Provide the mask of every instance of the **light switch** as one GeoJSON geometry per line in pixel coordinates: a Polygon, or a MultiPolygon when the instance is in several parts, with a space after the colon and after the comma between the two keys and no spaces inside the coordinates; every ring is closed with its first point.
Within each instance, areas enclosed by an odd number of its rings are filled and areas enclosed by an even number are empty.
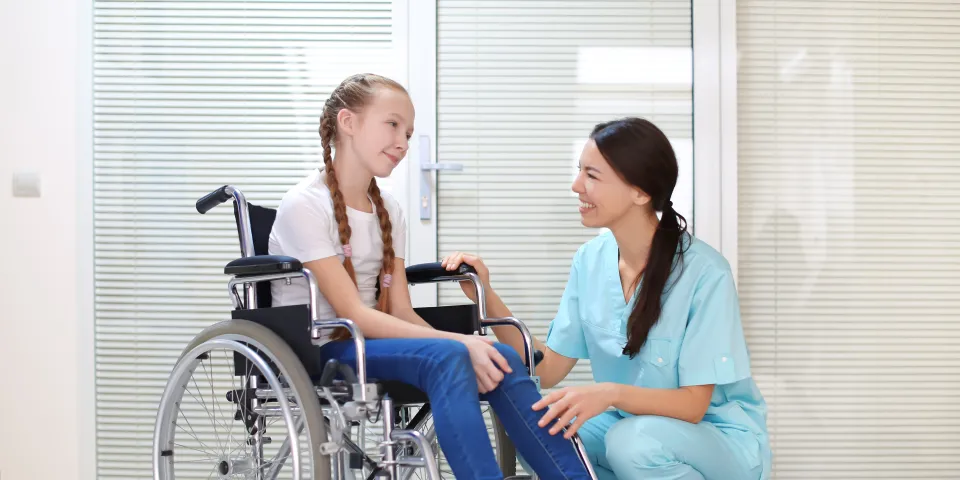
{"type": "Polygon", "coordinates": [[[41,197],[40,186],[40,175],[35,172],[18,172],[13,175],[12,189],[13,189],[13,197],[41,197]]]}

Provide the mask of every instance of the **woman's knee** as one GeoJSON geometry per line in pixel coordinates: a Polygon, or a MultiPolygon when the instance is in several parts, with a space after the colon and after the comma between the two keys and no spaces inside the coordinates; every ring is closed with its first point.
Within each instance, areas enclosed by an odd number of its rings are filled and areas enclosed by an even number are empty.
{"type": "Polygon", "coordinates": [[[678,463],[677,455],[665,444],[663,436],[672,434],[676,429],[674,424],[681,421],[669,418],[656,416],[638,416],[624,419],[616,423],[607,431],[604,441],[606,448],[606,457],[611,465],[635,465],[643,467],[658,467],[678,463]]]}

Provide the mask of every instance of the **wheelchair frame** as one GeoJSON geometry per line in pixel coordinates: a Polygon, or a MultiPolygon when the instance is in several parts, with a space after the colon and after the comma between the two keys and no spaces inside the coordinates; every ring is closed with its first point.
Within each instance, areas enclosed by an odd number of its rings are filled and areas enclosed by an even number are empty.
{"type": "MultiPolygon", "coordinates": [[[[248,203],[243,193],[233,186],[225,185],[196,201],[196,209],[202,214],[223,203],[233,199],[242,257],[227,265],[223,272],[233,277],[228,281],[228,291],[235,311],[257,309],[257,283],[302,278],[306,280],[309,298],[308,310],[310,344],[317,345],[324,339],[323,332],[339,328],[346,328],[356,348],[356,370],[331,360],[324,368],[318,386],[311,382],[310,396],[316,392],[316,398],[303,398],[306,402],[326,400],[327,408],[321,408],[323,420],[316,434],[320,434],[319,451],[311,454],[320,470],[327,470],[327,456],[332,477],[323,472],[316,478],[344,480],[348,462],[352,468],[365,466],[374,471],[369,478],[380,476],[393,480],[410,478],[414,469],[422,468],[430,480],[440,480],[436,456],[425,435],[416,430],[424,410],[418,413],[403,429],[395,428],[394,402],[389,395],[380,395],[380,384],[368,384],[364,335],[352,320],[344,318],[319,319],[317,304],[320,294],[316,279],[296,258],[256,255],[248,203]],[[378,410],[382,420],[382,441],[379,445],[381,460],[375,461],[345,433],[358,423],[362,429],[370,413],[378,410]],[[397,447],[408,446],[420,451],[420,456],[398,455],[397,447]],[[344,381],[333,380],[339,372],[344,381]]],[[[218,337],[206,341],[184,353],[171,375],[160,404],[153,441],[153,475],[155,480],[175,480],[166,472],[173,468],[165,465],[173,456],[173,433],[162,427],[172,412],[164,410],[179,392],[173,380],[182,377],[208,351],[217,346],[233,348],[235,360],[240,353],[257,368],[248,386],[256,395],[249,399],[251,411],[257,414],[258,422],[273,416],[283,417],[288,434],[277,455],[284,458],[279,464],[256,474],[256,480],[274,480],[289,456],[296,480],[300,480],[300,434],[304,427],[303,418],[294,420],[289,400],[292,388],[281,387],[275,368],[286,376],[290,366],[271,363],[259,355],[256,343],[218,337]],[[264,406],[275,402],[279,407],[264,406]]],[[[518,329],[524,338],[524,356],[529,373],[539,388],[539,380],[535,372],[539,352],[534,352],[532,336],[526,326],[514,317],[488,318],[486,314],[484,288],[474,268],[464,265],[454,274],[433,264],[406,267],[420,272],[408,278],[408,284],[471,281],[478,292],[474,333],[486,337],[489,327],[510,325],[518,329]]],[[[245,441],[254,448],[254,466],[263,466],[263,424],[258,424],[257,432],[245,441]]],[[[592,478],[597,479],[579,437],[575,435],[573,441],[581,458],[592,478]]],[[[297,356],[301,368],[305,360],[297,356]]]]}

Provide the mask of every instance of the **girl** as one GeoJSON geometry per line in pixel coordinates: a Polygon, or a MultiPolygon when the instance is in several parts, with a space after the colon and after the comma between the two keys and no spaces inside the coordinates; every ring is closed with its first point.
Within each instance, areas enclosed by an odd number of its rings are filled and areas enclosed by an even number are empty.
{"type": "MultiPolygon", "coordinates": [[[[508,434],[536,471],[545,478],[588,479],[588,475],[571,442],[549,434],[547,428],[537,425],[539,416],[531,407],[542,398],[515,349],[477,337],[448,333],[433,329],[413,311],[406,281],[403,257],[406,235],[404,215],[395,199],[379,191],[375,177],[387,177],[405,156],[414,123],[414,108],[404,87],[382,76],[368,74],[351,76],[336,88],[324,106],[319,130],[325,163],[283,196],[270,237],[269,254],[295,256],[314,274],[321,292],[319,318],[343,317],[352,319],[365,334],[368,376],[384,380],[400,381],[418,387],[429,396],[439,443],[457,479],[502,479],[479,407],[481,393],[500,417],[508,434]]],[[[271,288],[275,306],[307,304],[308,294],[304,280],[290,284],[275,281],[271,288]]],[[[342,332],[336,332],[322,348],[323,359],[335,358],[348,364],[356,361],[355,348],[342,332]]]]}
{"type": "MultiPolygon", "coordinates": [[[[755,480],[769,476],[771,455],[766,428],[766,405],[750,374],[748,352],[741,325],[737,293],[729,265],[717,251],[687,233],[685,221],[673,208],[670,198],[678,178],[678,164],[667,137],[651,123],[634,117],[597,125],[580,157],[580,172],[572,187],[579,197],[582,224],[589,227],[605,227],[610,230],[585,244],[576,253],[556,319],[551,322],[545,343],[535,342],[545,357],[537,369],[545,388],[553,387],[569,373],[579,359],[590,359],[596,384],[557,390],[532,407],[539,412],[550,406],[538,423],[567,438],[579,431],[599,479],[755,480]]],[[[478,257],[456,252],[441,263],[452,270],[464,262],[477,268],[486,288],[489,315],[500,317],[512,315],[489,284],[489,272],[478,257]]],[[[502,328],[493,329],[499,340],[521,350],[520,336],[502,328]]],[[[462,283],[465,294],[476,301],[472,287],[462,283]]]]}

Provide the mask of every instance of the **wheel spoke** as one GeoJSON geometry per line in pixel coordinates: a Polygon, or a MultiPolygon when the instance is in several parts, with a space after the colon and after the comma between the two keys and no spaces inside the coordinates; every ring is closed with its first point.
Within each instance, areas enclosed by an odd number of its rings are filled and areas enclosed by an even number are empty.
{"type": "Polygon", "coordinates": [[[174,422],[177,428],[182,430],[192,437],[203,447],[210,450],[209,454],[210,453],[216,453],[216,452],[199,439],[195,433],[194,429],[190,423],[189,419],[182,409],[178,403],[178,410],[182,415],[182,417],[187,424],[191,430],[189,431],[183,428],[178,422],[174,422]]]}
{"type": "Polygon", "coordinates": [[[212,453],[214,457],[219,458],[216,454],[216,452],[205,451],[194,448],[184,445],[176,443],[174,443],[174,446],[201,453],[208,454],[208,455],[212,453]]]}
{"type": "Polygon", "coordinates": [[[202,398],[202,394],[200,394],[201,390],[197,385],[195,379],[191,376],[193,383],[197,390],[200,397],[199,399],[191,393],[191,395],[194,399],[199,401],[213,423],[214,431],[217,440],[218,446],[221,445],[217,428],[217,423],[216,419],[206,406],[206,402],[202,398]]]}
{"type": "MultiPolygon", "coordinates": [[[[213,365],[210,370],[207,369],[205,360],[201,360],[201,364],[204,368],[206,374],[210,385],[211,394],[211,398],[214,405],[212,414],[216,417],[217,411],[220,406],[220,402],[214,388],[214,377],[212,371],[213,365]]],[[[221,447],[221,453],[226,453],[226,444],[220,440],[218,435],[218,442],[221,447]]],[[[224,418],[222,408],[219,408],[220,418],[224,418]]],[[[212,358],[209,354],[207,358],[212,358]]],[[[226,429],[226,425],[221,424],[226,429]]]]}

